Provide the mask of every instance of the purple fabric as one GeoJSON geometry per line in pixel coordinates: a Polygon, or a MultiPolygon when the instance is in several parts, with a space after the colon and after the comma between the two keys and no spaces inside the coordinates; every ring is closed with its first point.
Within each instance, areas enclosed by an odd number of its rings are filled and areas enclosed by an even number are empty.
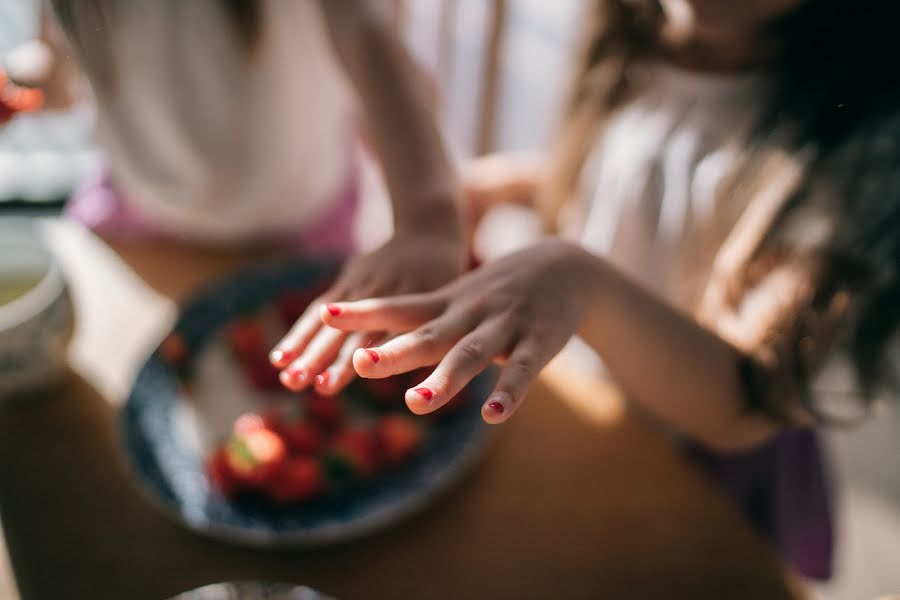
{"type": "MultiPolygon", "coordinates": [[[[98,234],[111,239],[179,239],[177,234],[161,230],[151,219],[140,213],[133,203],[129,203],[122,191],[114,182],[108,169],[104,168],[81,185],[71,197],[65,209],[66,216],[81,223],[98,234]]],[[[346,257],[355,253],[354,218],[359,205],[361,186],[360,169],[357,160],[352,160],[347,177],[329,205],[329,210],[313,223],[291,228],[284,232],[274,234],[273,238],[284,248],[299,254],[346,257]]]]}
{"type": "Polygon", "coordinates": [[[687,445],[688,452],[735,501],[754,527],[771,541],[787,563],[798,572],[810,578],[824,580],[831,577],[833,553],[833,519],[830,489],[825,462],[817,433],[811,429],[790,429],[782,432],[760,448],[737,454],[718,454],[692,444],[687,445]]]}

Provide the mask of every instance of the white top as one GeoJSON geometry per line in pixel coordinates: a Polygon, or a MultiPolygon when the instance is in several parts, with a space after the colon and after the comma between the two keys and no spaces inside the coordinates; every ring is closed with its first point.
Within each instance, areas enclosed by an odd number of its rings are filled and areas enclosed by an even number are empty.
{"type": "MultiPolygon", "coordinates": [[[[719,189],[740,170],[743,150],[760,113],[766,83],[759,74],[733,76],[691,73],[669,66],[655,65],[640,72],[643,85],[638,96],[613,115],[604,128],[585,167],[581,183],[584,204],[568,215],[567,233],[578,238],[586,249],[604,257],[628,275],[689,314],[694,313],[709,282],[714,259],[745,209],[749,194],[719,194],[719,189]]],[[[833,396],[838,401],[858,391],[847,355],[835,347],[812,384],[821,401],[833,396]]],[[[566,354],[584,367],[604,371],[601,361],[585,343],[575,337],[566,354]]],[[[900,378],[900,334],[888,350],[900,378]]]]}
{"type": "MultiPolygon", "coordinates": [[[[709,278],[714,257],[745,207],[736,205],[731,195],[717,193],[721,185],[738,170],[741,151],[758,114],[763,81],[756,75],[713,75],[690,72],[667,65],[641,66],[634,83],[639,86],[635,98],[616,111],[602,129],[583,170],[576,200],[582,202],[563,215],[562,229],[567,237],[579,240],[588,251],[601,255],[642,285],[686,311],[693,313],[709,278]]],[[[564,352],[568,360],[597,373],[605,373],[601,360],[587,344],[577,337],[572,339],[564,352]]]]}
{"type": "Polygon", "coordinates": [[[353,97],[329,45],[328,32],[316,2],[306,1],[261,0],[263,23],[259,46],[249,56],[218,0],[133,2],[122,0],[115,3],[120,26],[109,38],[115,53],[115,94],[98,96],[98,133],[115,175],[139,210],[167,230],[210,241],[228,241],[262,235],[300,225],[322,214],[347,174],[351,151],[353,97]]]}
{"type": "Polygon", "coordinates": [[[744,208],[717,191],[738,169],[742,149],[759,113],[762,81],[756,76],[710,75],[687,72],[668,66],[653,66],[641,71],[642,87],[637,98],[615,113],[606,125],[584,170],[581,196],[588,199],[577,219],[580,232],[575,226],[566,228],[588,249],[604,257],[644,285],[683,308],[692,310],[708,279],[713,259],[744,208]]]}

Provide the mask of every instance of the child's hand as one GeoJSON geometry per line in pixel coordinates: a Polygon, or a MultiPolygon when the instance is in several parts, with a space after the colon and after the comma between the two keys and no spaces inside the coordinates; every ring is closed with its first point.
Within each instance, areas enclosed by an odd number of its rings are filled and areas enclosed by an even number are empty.
{"type": "Polygon", "coordinates": [[[287,388],[298,391],[312,384],[319,393],[334,394],[344,388],[356,375],[352,365],[353,352],[385,337],[380,327],[368,332],[349,333],[323,325],[320,315],[325,303],[399,294],[410,294],[434,290],[459,276],[466,264],[464,245],[458,236],[435,231],[427,234],[396,234],[394,238],[376,251],[351,261],[333,287],[314,302],[272,352],[271,359],[274,365],[283,369],[281,380],[287,388]]]}
{"type": "Polygon", "coordinates": [[[489,423],[500,423],[509,418],[521,403],[529,387],[544,366],[559,352],[581,323],[595,276],[586,252],[575,246],[554,239],[513,254],[470,273],[434,292],[329,305],[320,309],[323,321],[332,327],[346,331],[365,330],[407,332],[379,346],[358,350],[353,355],[353,366],[360,375],[371,378],[382,378],[430,365],[439,365],[425,380],[406,393],[406,402],[413,413],[422,414],[434,411],[451,399],[475,376],[496,360],[505,363],[498,384],[482,408],[483,418],[489,423]]]}

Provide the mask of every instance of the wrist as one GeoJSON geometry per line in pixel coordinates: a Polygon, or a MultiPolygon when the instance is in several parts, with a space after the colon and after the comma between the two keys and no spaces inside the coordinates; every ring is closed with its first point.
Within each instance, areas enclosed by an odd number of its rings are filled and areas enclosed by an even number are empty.
{"type": "Polygon", "coordinates": [[[429,202],[422,202],[413,207],[402,210],[395,210],[394,219],[394,231],[396,236],[410,237],[425,236],[448,242],[457,242],[463,246],[465,242],[465,229],[462,211],[455,197],[449,194],[429,202]]]}
{"type": "Polygon", "coordinates": [[[578,296],[583,309],[582,325],[591,321],[596,308],[605,304],[604,297],[608,291],[611,267],[604,259],[586,250],[579,245],[569,244],[566,261],[569,266],[570,276],[572,283],[572,293],[578,296]]]}

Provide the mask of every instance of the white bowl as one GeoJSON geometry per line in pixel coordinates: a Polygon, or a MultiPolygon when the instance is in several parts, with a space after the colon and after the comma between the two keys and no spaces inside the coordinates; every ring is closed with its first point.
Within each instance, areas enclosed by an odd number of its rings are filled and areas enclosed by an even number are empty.
{"type": "Polygon", "coordinates": [[[0,285],[14,279],[33,278],[38,281],[31,289],[9,302],[0,305],[0,398],[19,395],[52,384],[65,371],[67,347],[73,328],[73,314],[71,300],[60,267],[47,247],[41,225],[32,219],[16,218],[0,218],[0,285]]]}

